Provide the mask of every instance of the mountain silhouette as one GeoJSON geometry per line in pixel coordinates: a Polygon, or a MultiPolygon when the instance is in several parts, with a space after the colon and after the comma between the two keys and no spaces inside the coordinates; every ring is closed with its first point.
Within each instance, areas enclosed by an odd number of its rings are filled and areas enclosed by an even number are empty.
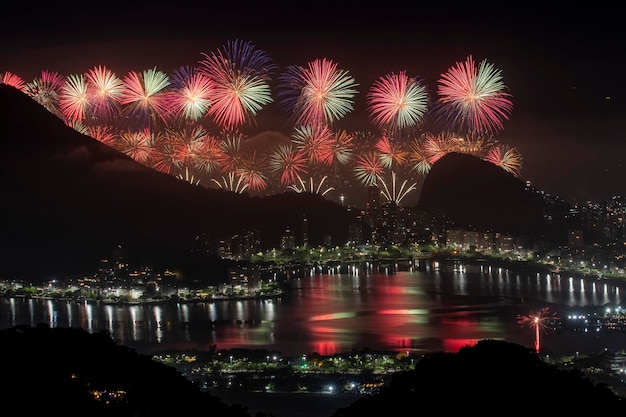
{"type": "Polygon", "coordinates": [[[567,214],[571,207],[568,203],[556,200],[548,201],[543,194],[512,174],[492,163],[470,154],[451,152],[442,157],[434,163],[424,181],[416,210],[434,213],[445,218],[450,226],[484,232],[508,233],[529,238],[533,241],[539,239],[549,240],[554,245],[563,243],[566,225],[559,221],[567,218],[567,214]]]}
{"type": "Polygon", "coordinates": [[[248,231],[257,231],[264,248],[278,247],[280,236],[287,227],[299,237],[303,217],[307,219],[309,245],[318,245],[329,238],[334,245],[345,242],[353,213],[317,194],[292,192],[264,197],[254,197],[219,189],[210,189],[184,181],[140,164],[128,156],[70,127],[24,93],[8,85],[0,84],[0,139],[4,160],[0,168],[0,184],[3,196],[2,232],[0,238],[0,275],[6,278],[51,279],[98,269],[98,260],[108,257],[119,244],[125,247],[129,260],[206,276],[224,265],[209,249],[207,257],[198,255],[198,238],[212,242],[248,231]]]}

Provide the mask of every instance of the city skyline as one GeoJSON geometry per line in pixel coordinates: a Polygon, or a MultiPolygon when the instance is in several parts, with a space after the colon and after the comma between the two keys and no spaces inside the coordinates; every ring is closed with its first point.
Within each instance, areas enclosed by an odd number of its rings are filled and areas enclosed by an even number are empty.
{"type": "MultiPolygon", "coordinates": [[[[519,149],[523,160],[520,177],[541,189],[575,203],[598,202],[620,194],[620,184],[626,175],[620,156],[623,144],[619,118],[623,111],[623,85],[617,83],[624,65],[620,60],[616,34],[618,27],[609,7],[563,14],[556,6],[504,8],[495,9],[450,4],[447,10],[431,6],[411,6],[402,12],[391,5],[384,9],[370,9],[343,4],[333,9],[322,2],[294,5],[277,2],[258,9],[244,3],[237,10],[218,3],[205,6],[181,4],[173,17],[162,4],[152,4],[148,7],[127,6],[111,3],[96,11],[88,11],[88,5],[69,5],[68,9],[42,4],[29,25],[23,26],[20,21],[4,22],[1,34],[8,40],[1,48],[0,72],[10,71],[28,80],[43,70],[54,70],[66,75],[85,71],[97,65],[105,65],[123,76],[128,71],[141,71],[156,67],[168,73],[184,65],[196,65],[204,53],[209,53],[236,39],[252,42],[274,59],[280,72],[290,65],[304,65],[314,59],[330,58],[350,72],[359,85],[354,110],[341,121],[347,126],[373,126],[365,110],[367,91],[380,76],[405,70],[409,75],[422,77],[433,92],[441,74],[470,55],[478,62],[486,60],[502,71],[502,79],[512,96],[513,108],[502,129],[493,137],[500,143],[519,149]]],[[[257,119],[259,133],[284,129],[283,119],[276,117],[277,105],[270,105],[259,112],[257,119]]]]}

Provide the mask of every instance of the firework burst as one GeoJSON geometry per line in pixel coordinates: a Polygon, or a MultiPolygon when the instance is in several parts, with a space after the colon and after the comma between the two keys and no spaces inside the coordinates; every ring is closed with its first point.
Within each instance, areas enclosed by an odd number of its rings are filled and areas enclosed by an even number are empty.
{"type": "Polygon", "coordinates": [[[88,87],[85,75],[80,74],[78,75],[72,75],[68,76],[66,82],[62,87],[59,96],[59,104],[60,110],[66,119],[81,123],[84,119],[89,105],[88,87]]]}
{"type": "Polygon", "coordinates": [[[502,168],[517,177],[520,177],[522,164],[522,158],[519,152],[516,148],[511,148],[505,145],[497,145],[490,149],[490,150],[484,159],[502,168]]]}
{"type": "Polygon", "coordinates": [[[295,125],[329,125],[344,117],[353,110],[354,98],[357,93],[358,84],[348,71],[337,68],[339,64],[327,59],[320,59],[309,62],[306,68],[299,66],[289,66],[284,73],[280,75],[277,95],[280,99],[281,107],[295,125]]]}
{"type": "Polygon", "coordinates": [[[444,123],[449,130],[459,133],[493,133],[503,128],[502,121],[508,118],[513,108],[510,94],[506,92],[506,87],[502,80],[501,71],[483,59],[477,68],[471,55],[463,62],[458,62],[439,78],[438,85],[437,118],[444,123]]]}
{"type": "Polygon", "coordinates": [[[207,76],[199,72],[196,68],[188,67],[181,67],[171,75],[171,82],[173,89],[172,101],[173,111],[181,118],[195,121],[199,120],[206,115],[211,105],[211,96],[213,92],[212,82],[207,76]]]}
{"type": "Polygon", "coordinates": [[[19,76],[8,71],[0,74],[0,84],[5,84],[13,87],[21,91],[25,91],[26,86],[26,82],[19,76]]]}
{"type": "Polygon", "coordinates": [[[64,118],[58,107],[59,105],[59,95],[65,83],[65,78],[59,72],[43,70],[41,76],[34,79],[30,82],[26,84],[25,89],[26,94],[32,98],[46,109],[60,118],[64,118]]]}
{"type": "Polygon", "coordinates": [[[388,74],[376,80],[370,89],[367,96],[368,110],[374,124],[387,130],[391,133],[396,133],[409,128],[414,128],[422,122],[428,108],[428,96],[426,87],[420,79],[408,77],[405,71],[388,74]]]}
{"type": "Polygon", "coordinates": [[[535,332],[535,350],[538,354],[540,351],[540,333],[553,329],[554,322],[559,319],[556,315],[556,313],[550,312],[549,307],[545,307],[528,315],[517,315],[517,323],[523,326],[527,326],[533,328],[535,332]]]}
{"type": "Polygon", "coordinates": [[[156,67],[139,73],[132,71],[123,79],[125,88],[121,97],[120,102],[123,106],[122,115],[130,124],[140,129],[151,128],[160,128],[163,124],[167,125],[172,113],[171,108],[171,92],[168,92],[167,88],[170,84],[168,75],[161,71],[157,71],[156,67]]]}
{"type": "Polygon", "coordinates": [[[204,58],[199,61],[199,71],[211,81],[213,90],[211,97],[213,102],[207,112],[222,129],[235,130],[247,122],[252,122],[257,113],[268,104],[273,102],[269,81],[275,66],[265,52],[256,48],[252,43],[238,40],[233,42],[228,42],[224,48],[212,54],[203,54],[204,58]]]}
{"type": "Polygon", "coordinates": [[[115,122],[121,110],[121,106],[120,101],[124,93],[124,84],[122,80],[110,70],[104,66],[96,66],[88,71],[85,75],[87,82],[88,93],[90,104],[89,110],[94,122],[101,124],[106,124],[115,122]]]}
{"type": "Polygon", "coordinates": [[[286,186],[296,183],[296,182],[299,177],[307,172],[307,159],[304,153],[293,148],[292,144],[281,144],[270,156],[269,162],[271,170],[279,174],[280,178],[280,184],[286,186]]]}

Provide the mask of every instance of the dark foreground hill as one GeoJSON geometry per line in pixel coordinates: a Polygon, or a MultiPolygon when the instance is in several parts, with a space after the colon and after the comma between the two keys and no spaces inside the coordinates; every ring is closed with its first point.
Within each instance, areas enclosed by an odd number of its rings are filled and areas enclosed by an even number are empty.
{"type": "Polygon", "coordinates": [[[3,366],[3,376],[7,378],[0,396],[4,409],[11,409],[24,415],[37,415],[146,417],[206,414],[218,416],[249,417],[249,413],[239,405],[227,405],[218,398],[204,391],[183,376],[174,368],[165,365],[116,343],[106,333],[90,333],[78,328],[50,328],[43,325],[37,327],[18,327],[0,330],[0,342],[7,359],[3,366]]]}
{"type": "Polygon", "coordinates": [[[375,417],[388,414],[392,410],[413,410],[407,414],[418,414],[423,410],[433,410],[442,415],[470,415],[499,416],[508,414],[521,415],[578,415],[583,411],[597,413],[626,412],[626,399],[617,395],[607,385],[594,383],[577,370],[564,370],[543,362],[534,351],[520,345],[494,340],[484,340],[473,346],[462,348],[456,353],[435,352],[427,355],[417,363],[414,370],[394,375],[389,384],[376,394],[363,397],[348,407],[336,411],[332,417],[375,417]]]}
{"type": "Polygon", "coordinates": [[[265,197],[252,197],[231,192],[197,186],[144,166],[114,149],[65,125],[62,121],[25,94],[7,85],[0,84],[0,146],[4,158],[0,167],[0,191],[2,195],[2,211],[0,241],[0,278],[25,278],[35,280],[59,278],[69,274],[96,270],[100,259],[109,256],[117,245],[124,245],[131,261],[153,264],[154,268],[165,267],[204,278],[225,265],[214,256],[200,256],[197,251],[199,242],[212,244],[247,230],[258,232],[264,249],[278,246],[280,234],[288,227],[295,232],[298,239],[303,216],[307,218],[309,226],[309,244],[320,245],[327,236],[336,244],[345,242],[352,215],[342,207],[318,195],[289,193],[265,197]]]}
{"type": "MultiPolygon", "coordinates": [[[[135,417],[208,414],[213,416],[236,417],[249,417],[245,393],[241,394],[239,402],[227,405],[218,397],[203,391],[175,369],[116,343],[105,333],[92,333],[76,328],[51,328],[41,325],[37,327],[22,326],[0,330],[0,344],[7,359],[3,367],[3,377],[7,382],[0,394],[4,405],[25,415],[108,416],[135,417]]],[[[626,410],[625,399],[617,395],[606,385],[594,383],[578,370],[563,370],[542,361],[532,349],[503,341],[483,340],[474,345],[463,348],[456,353],[435,352],[424,355],[415,365],[415,370],[395,373],[379,393],[360,397],[347,407],[337,409],[331,417],[377,417],[402,410],[402,414],[419,414],[426,410],[435,410],[441,414],[520,415],[528,414],[579,415],[581,410],[618,415],[626,410]]],[[[257,417],[273,414],[259,409],[257,417]]]]}

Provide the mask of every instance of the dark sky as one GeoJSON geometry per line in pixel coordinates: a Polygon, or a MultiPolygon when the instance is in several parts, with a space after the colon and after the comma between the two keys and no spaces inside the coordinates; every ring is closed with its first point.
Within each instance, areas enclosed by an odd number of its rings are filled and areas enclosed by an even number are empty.
{"type": "MultiPolygon", "coordinates": [[[[303,65],[317,58],[331,58],[352,75],[360,85],[354,112],[346,117],[345,124],[370,126],[365,110],[365,94],[374,80],[388,73],[404,70],[411,76],[421,76],[434,92],[440,75],[472,54],[476,62],[486,60],[502,71],[503,80],[512,95],[514,107],[509,120],[504,121],[504,129],[494,137],[501,143],[518,148],[523,158],[521,177],[539,188],[572,202],[599,201],[625,193],[626,175],[626,138],[623,127],[626,116],[626,40],[620,7],[613,2],[526,5],[521,2],[514,6],[505,3],[388,1],[382,2],[299,1],[283,2],[211,1],[153,1],[123,2],[116,0],[95,2],[86,1],[14,3],[22,11],[0,14],[0,72],[9,71],[29,81],[45,70],[55,70],[65,75],[82,73],[98,65],[105,65],[121,76],[129,72],[156,68],[169,74],[183,65],[196,65],[204,53],[212,53],[233,39],[251,41],[273,59],[280,69],[290,65],[303,65]]],[[[281,130],[285,124],[267,108],[258,115],[259,129],[281,130]]]]}

